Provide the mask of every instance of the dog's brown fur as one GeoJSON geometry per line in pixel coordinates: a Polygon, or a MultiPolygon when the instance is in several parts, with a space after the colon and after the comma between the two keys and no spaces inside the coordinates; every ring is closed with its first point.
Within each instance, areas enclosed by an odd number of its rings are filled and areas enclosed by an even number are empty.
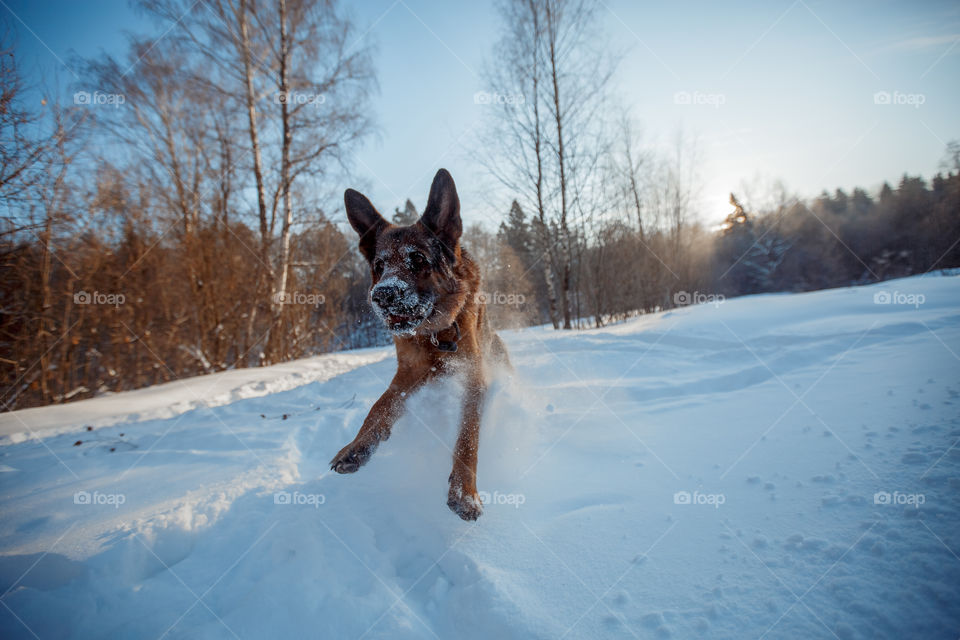
{"type": "Polygon", "coordinates": [[[371,298],[377,300],[375,292],[384,289],[419,303],[410,307],[419,310],[431,301],[429,313],[421,318],[391,315],[376,301],[372,303],[393,331],[399,369],[385,392],[373,406],[355,438],[332,459],[330,468],[339,473],[351,473],[367,462],[379,444],[390,437],[391,428],[403,410],[405,399],[427,382],[448,372],[462,373],[465,390],[460,430],[453,453],[453,467],[450,475],[447,506],[464,520],[476,520],[483,512],[476,485],[476,473],[481,409],[489,381],[489,366],[496,362],[509,365],[506,349],[499,337],[489,329],[482,304],[476,298],[481,285],[479,269],[459,243],[462,228],[457,192],[450,173],[441,168],[434,179],[423,217],[410,227],[389,225],[363,195],[348,188],[344,196],[348,219],[360,238],[360,251],[372,266],[371,298]],[[387,279],[404,285],[400,290],[386,284],[387,279]]]}

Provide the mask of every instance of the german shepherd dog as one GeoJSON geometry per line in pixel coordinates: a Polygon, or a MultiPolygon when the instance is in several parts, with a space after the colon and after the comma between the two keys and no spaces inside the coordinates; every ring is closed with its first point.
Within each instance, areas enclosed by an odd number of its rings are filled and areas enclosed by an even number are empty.
{"type": "Polygon", "coordinates": [[[403,411],[405,399],[424,384],[438,376],[455,372],[464,375],[461,425],[453,453],[447,506],[463,520],[477,520],[483,509],[477,492],[476,475],[481,408],[489,381],[489,365],[498,362],[510,367],[506,350],[500,338],[489,329],[483,306],[478,299],[480,270],[460,244],[462,230],[459,199],[453,179],[447,170],[441,168],[434,178],[423,215],[411,226],[395,226],[386,221],[363,194],[348,188],[343,196],[348,220],[359,236],[359,250],[371,266],[372,278],[370,298],[373,309],[393,335],[399,368],[385,392],[374,404],[354,439],[331,460],[331,469],[342,474],[355,472],[368,461],[380,443],[388,439],[393,425],[403,411]]]}

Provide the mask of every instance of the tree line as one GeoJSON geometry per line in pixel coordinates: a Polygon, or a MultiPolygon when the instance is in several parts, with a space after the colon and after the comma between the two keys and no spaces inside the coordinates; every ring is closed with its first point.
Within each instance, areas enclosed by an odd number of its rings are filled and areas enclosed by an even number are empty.
{"type": "Polygon", "coordinates": [[[371,48],[336,3],[301,0],[206,0],[201,7],[190,0],[142,0],[137,6],[168,32],[160,39],[132,37],[125,56],[70,61],[79,78],[74,95],[59,99],[24,83],[9,33],[3,38],[0,185],[4,211],[0,242],[2,278],[2,401],[5,409],[65,401],[229,368],[266,365],[320,352],[371,344],[381,333],[365,312],[364,268],[324,205],[344,181],[351,150],[373,132],[369,100],[376,87],[371,48]]]}
{"type": "MultiPolygon", "coordinates": [[[[949,170],[937,174],[929,183],[920,177],[904,176],[896,187],[885,183],[874,197],[863,189],[825,193],[809,201],[780,194],[781,202],[747,210],[734,193],[730,195],[731,213],[711,230],[698,221],[678,228],[649,225],[631,218],[629,209],[616,207],[602,220],[593,222],[587,234],[573,233],[574,254],[571,289],[574,328],[598,327],[639,315],[711,300],[768,292],[798,292],[862,284],[960,267],[960,145],[952,144],[949,170]]],[[[479,244],[485,284],[496,307],[490,315],[499,326],[518,327],[551,322],[550,290],[540,272],[543,253],[539,247],[545,232],[537,229],[538,217],[526,214],[516,200],[496,234],[475,226],[466,235],[471,247],[479,244]],[[517,292],[527,304],[515,306],[508,294],[517,292]]]]}
{"type": "MultiPolygon", "coordinates": [[[[0,396],[3,410],[58,403],[239,367],[263,366],[319,353],[388,343],[389,338],[370,312],[366,296],[370,276],[336,203],[350,173],[352,151],[375,132],[370,100],[377,87],[372,47],[336,3],[307,0],[208,0],[195,12],[190,0],[141,0],[137,6],[169,32],[160,40],[132,37],[125,56],[70,61],[80,77],[74,94],[61,98],[25,83],[9,32],[0,48],[0,396]]],[[[867,282],[960,265],[960,147],[950,145],[944,170],[929,183],[912,176],[871,196],[861,188],[804,201],[775,189],[771,203],[750,202],[749,194],[731,195],[731,214],[707,227],[695,204],[699,180],[697,144],[680,134],[666,153],[642,141],[636,120],[617,104],[611,81],[618,59],[603,49],[594,3],[588,0],[503,0],[496,5],[504,27],[485,78],[496,95],[474,149],[505,197],[499,227],[472,226],[463,236],[484,270],[483,300],[496,327],[586,328],[689,303],[694,292],[731,296],[770,291],[794,291],[867,282]]],[[[410,224],[419,214],[409,200],[391,216],[396,224],[410,224]]]]}

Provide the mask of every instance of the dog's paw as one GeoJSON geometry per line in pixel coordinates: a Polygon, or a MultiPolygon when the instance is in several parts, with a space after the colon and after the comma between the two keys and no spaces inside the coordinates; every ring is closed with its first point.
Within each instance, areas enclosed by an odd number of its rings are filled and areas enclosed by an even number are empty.
{"type": "Polygon", "coordinates": [[[460,488],[451,487],[448,495],[447,506],[462,519],[466,521],[476,521],[482,514],[482,503],[479,497],[476,493],[466,493],[460,488]]]}
{"type": "Polygon", "coordinates": [[[345,447],[331,460],[330,465],[331,470],[341,474],[354,473],[369,460],[375,447],[368,445],[359,445],[352,443],[345,447]]]}

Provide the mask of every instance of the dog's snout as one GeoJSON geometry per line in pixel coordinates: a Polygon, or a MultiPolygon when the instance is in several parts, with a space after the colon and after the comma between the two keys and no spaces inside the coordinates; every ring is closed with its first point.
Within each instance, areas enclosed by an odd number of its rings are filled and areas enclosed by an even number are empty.
{"type": "Polygon", "coordinates": [[[390,307],[393,304],[400,298],[402,292],[398,286],[384,285],[377,285],[370,294],[373,302],[382,308],[390,307]]]}

